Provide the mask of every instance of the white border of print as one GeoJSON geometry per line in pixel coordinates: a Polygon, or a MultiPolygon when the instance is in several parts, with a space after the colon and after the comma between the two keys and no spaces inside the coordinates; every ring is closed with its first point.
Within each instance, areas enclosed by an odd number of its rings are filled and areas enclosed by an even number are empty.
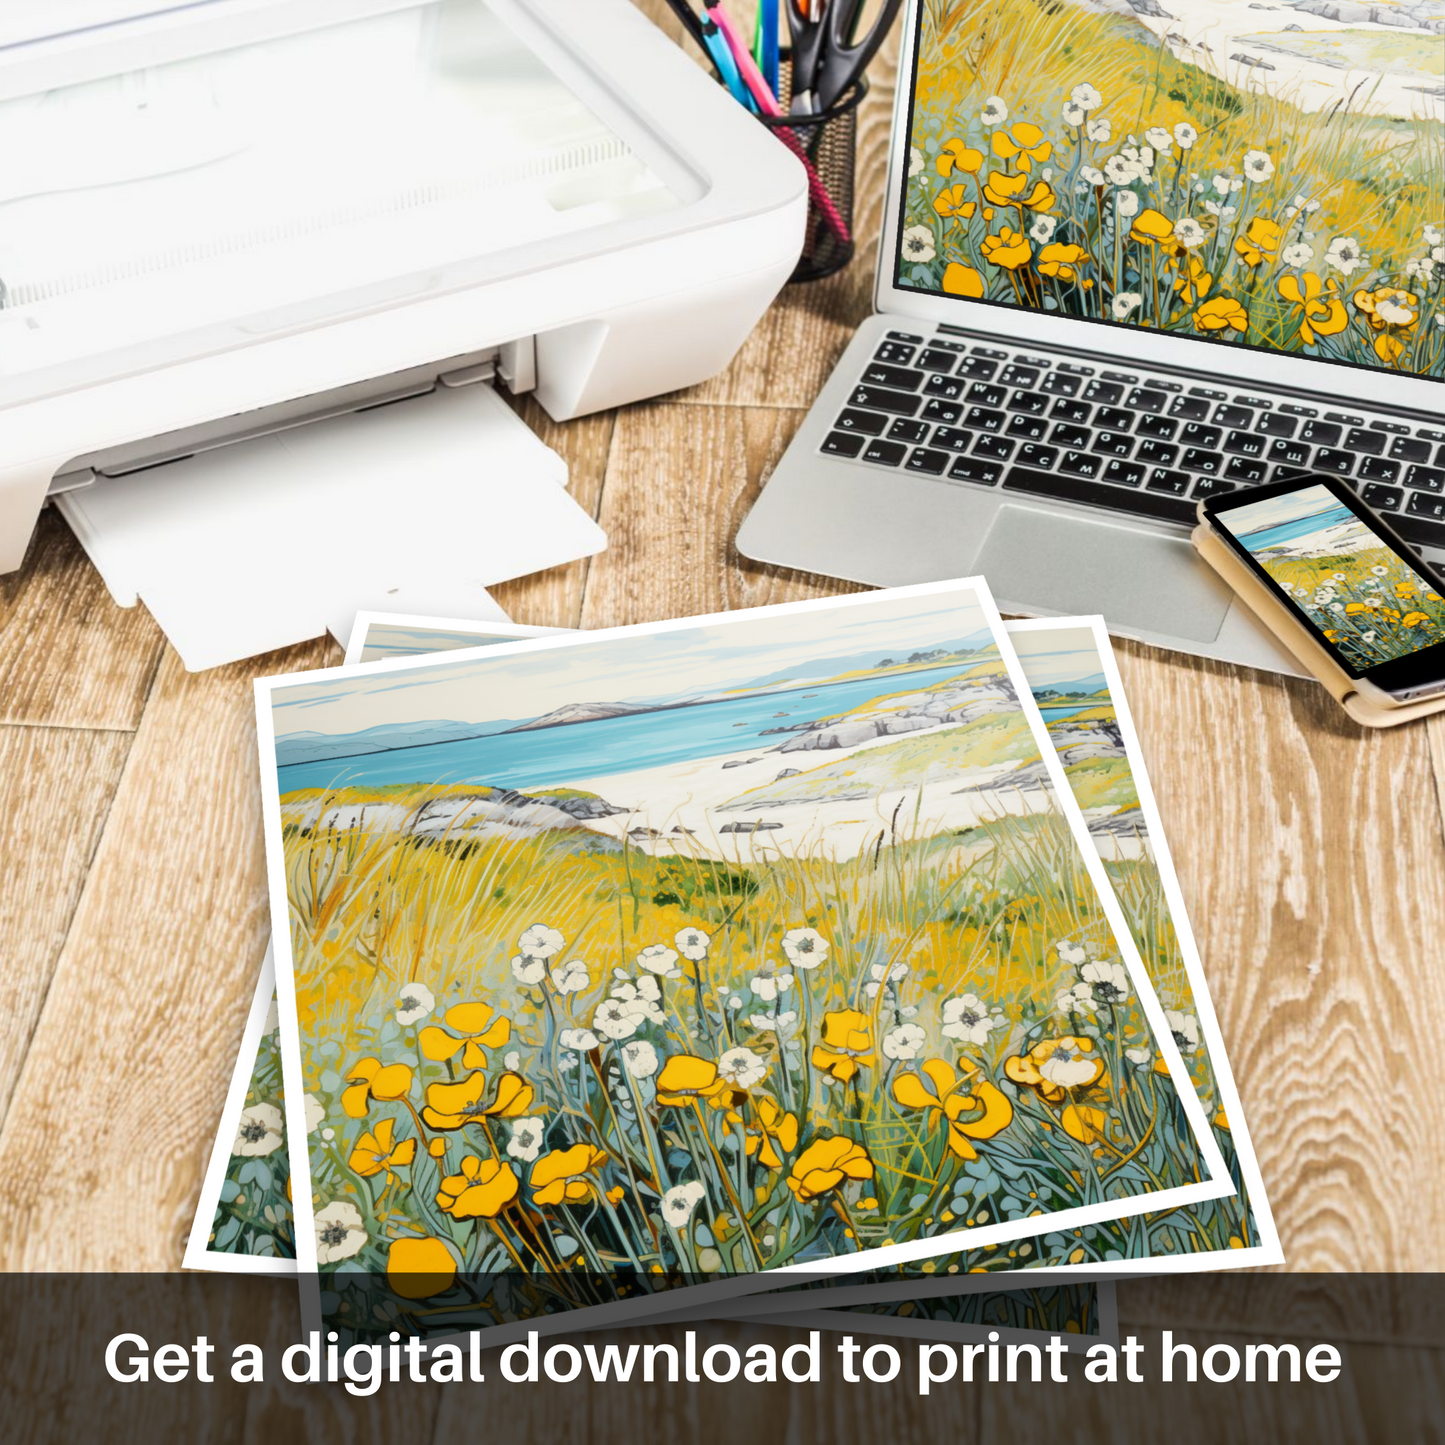
{"type": "MultiPolygon", "coordinates": [[[[263,821],[273,919],[290,918],[281,831],[272,696],[297,687],[394,672],[495,664],[512,655],[593,646],[601,642],[699,628],[737,625],[768,616],[847,610],[897,597],[930,597],[971,590],[991,629],[1050,776],[1057,804],[1069,824],[1149,1023],[1154,1042],[1169,1071],[1208,1175],[1204,1180],[1124,1201],[1111,1201],[882,1247],[868,1252],[685,1287],[669,1292],[485,1329],[490,1344],[573,1328],[590,1328],[597,1319],[635,1319],[786,1286],[790,1277],[859,1273],[1099,1221],[1166,1209],[1231,1193],[1232,1182],[1130,934],[1024,678],[984,578],[977,577],[860,594],[543,638],[457,651],[439,659],[427,656],[255,680],[258,749],[263,793],[263,821]]],[[[288,1137],[305,1139],[304,1090],[289,926],[275,937],[288,1137]]],[[[308,1148],[290,1152],[303,1329],[322,1328],[308,1148]]]]}
{"type": "MultiPolygon", "coordinates": [[[[363,663],[362,658],[371,629],[375,625],[416,628],[479,637],[498,637],[508,640],[529,639],[572,631],[572,629],[528,626],[514,623],[504,617],[465,623],[457,619],[368,611],[357,613],[346,644],[342,667],[369,666],[396,659],[373,659],[371,663],[363,663]]],[[[445,658],[447,652],[423,654],[433,662],[445,658]]]]}
{"type": "MultiPolygon", "coordinates": [[[[268,942],[239,1046],[239,1051],[182,1261],[184,1268],[288,1278],[295,1275],[295,1263],[291,1260],[209,1249],[210,1232],[250,1084],[275,990],[273,947],[268,942]]],[[[290,1150],[290,1124],[287,1120],[287,1146],[290,1150]]]]}

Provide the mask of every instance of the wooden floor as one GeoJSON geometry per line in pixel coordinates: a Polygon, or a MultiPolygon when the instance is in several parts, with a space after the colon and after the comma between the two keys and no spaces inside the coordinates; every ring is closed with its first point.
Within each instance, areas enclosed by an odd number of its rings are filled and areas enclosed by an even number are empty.
{"type": "MultiPolygon", "coordinates": [[[[0,1269],[163,1270],[178,1266],[268,928],[253,737],[251,677],[339,661],[339,648],[321,641],[201,675],[187,674],[144,610],[119,610],[58,515],[45,513],[22,571],[0,579],[0,1229],[0,1269]]],[[[1374,734],[1355,728],[1317,687],[1120,643],[1121,666],[1291,1270],[1445,1270],[1445,828],[1445,719],[1374,734]]],[[[520,410],[571,464],[571,491],[605,527],[611,545],[600,557],[496,589],[518,622],[593,628],[832,594],[842,584],[744,563],[731,538],[854,326],[870,307],[872,239],[844,275],[786,291],[725,375],[686,392],[559,426],[524,401],[520,410]]],[[[860,231],[876,237],[892,83],[882,64],[864,113],[859,156],[860,231]]],[[[1168,1295],[1140,1284],[1119,1292],[1123,1319],[1168,1295]]],[[[621,1429],[630,1392],[601,1392],[596,1407],[621,1429]]],[[[852,1439],[862,1428],[842,1415],[814,1427],[852,1439]]]]}

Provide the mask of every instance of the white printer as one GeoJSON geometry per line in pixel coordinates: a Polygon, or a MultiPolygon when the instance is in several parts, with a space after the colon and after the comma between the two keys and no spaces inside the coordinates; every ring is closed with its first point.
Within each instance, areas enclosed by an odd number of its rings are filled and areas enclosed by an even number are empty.
{"type": "Polygon", "coordinates": [[[138,574],[188,549],[193,573],[166,605],[218,564],[262,504],[298,571],[325,572],[335,559],[364,555],[374,576],[342,585],[346,603],[442,613],[459,600],[422,576],[443,574],[458,532],[497,554],[468,580],[478,586],[533,567],[478,507],[530,466],[503,431],[521,424],[499,401],[451,400],[500,381],[512,392],[530,391],[558,421],[685,386],[723,369],[788,276],[802,244],[807,181],[797,160],[626,0],[9,0],[0,19],[0,573],[17,568],[46,496],[57,496],[121,602],[177,582],[138,574]],[[398,485],[379,472],[349,506],[348,468],[388,448],[416,459],[398,485]],[[321,476],[322,503],[307,503],[308,478],[321,476]],[[440,438],[434,456],[416,438],[440,438]]]}

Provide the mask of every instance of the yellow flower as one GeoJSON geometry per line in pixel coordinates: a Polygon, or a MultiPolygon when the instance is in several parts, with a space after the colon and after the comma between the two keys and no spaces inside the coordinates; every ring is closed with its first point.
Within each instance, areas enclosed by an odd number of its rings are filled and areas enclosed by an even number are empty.
{"type": "Polygon", "coordinates": [[[1203,303],[1193,315],[1193,320],[1196,331],[1203,332],[1220,331],[1231,328],[1242,333],[1247,329],[1248,321],[1247,313],[1240,303],[1229,297],[1217,297],[1203,303]]]}
{"type": "Polygon", "coordinates": [[[405,1237],[395,1240],[389,1248],[386,1272],[388,1286],[393,1293],[403,1298],[418,1300],[444,1293],[455,1281],[457,1270],[455,1259],[442,1241],[430,1236],[422,1238],[405,1237]]]}
{"type": "Polygon", "coordinates": [[[1394,589],[1396,597],[1403,600],[1413,596],[1415,592],[1415,585],[1412,581],[1407,580],[1396,583],[1394,589]]]}
{"type": "Polygon", "coordinates": [[[392,1169],[412,1164],[416,1156],[417,1142],[415,1138],[408,1138],[394,1145],[394,1121],[389,1117],[380,1121],[373,1130],[362,1134],[356,1143],[348,1160],[348,1167],[363,1177],[371,1177],[384,1171],[390,1176],[392,1169]]]}
{"type": "Polygon", "coordinates": [[[936,160],[936,167],[940,174],[947,177],[953,174],[955,170],[972,174],[978,172],[984,161],[984,156],[981,151],[971,148],[960,138],[954,137],[944,143],[936,160]]]}
{"type": "Polygon", "coordinates": [[[684,1106],[698,1099],[712,1100],[725,1092],[730,1092],[727,1082],[719,1077],[717,1067],[713,1062],[696,1056],[682,1054],[669,1057],[656,1078],[656,1095],[659,1103],[676,1107],[684,1106]]]}
{"type": "Polygon", "coordinates": [[[1278,279],[1277,290],[1282,298],[1295,303],[1300,309],[1300,336],[1305,345],[1314,345],[1317,336],[1338,334],[1348,325],[1348,315],[1343,303],[1335,293],[1337,284],[1332,278],[1326,286],[1314,272],[1304,272],[1298,278],[1290,273],[1278,279]]]}
{"type": "Polygon", "coordinates": [[[587,1174],[607,1161],[606,1152],[584,1144],[578,1144],[567,1149],[550,1151],[533,1165],[530,1178],[534,1205],[551,1205],[580,1202],[590,1196],[592,1185],[587,1174]]]}
{"type": "Polygon", "coordinates": [[[1060,1116],[1062,1127],[1069,1136],[1086,1145],[1107,1139],[1108,1114],[1101,1109],[1079,1104],[1070,1104],[1063,1109],[1060,1116]]]}
{"type": "Polygon", "coordinates": [[[517,1198],[521,1183],[511,1166],[493,1159],[481,1160],[471,1155],[462,1159],[459,1174],[445,1177],[441,1182],[436,1199],[437,1206],[457,1220],[480,1217],[495,1218],[517,1198]]]}
{"type": "Polygon", "coordinates": [[[1173,284],[1175,291],[1179,292],[1184,303],[1191,306],[1204,299],[1212,288],[1213,275],[1207,271],[1202,260],[1192,255],[1188,259],[1186,266],[1181,269],[1173,284]]]}
{"type": "Polygon", "coordinates": [[[487,1059],[483,1048],[504,1046],[510,1037],[510,1022],[506,1018],[495,1016],[495,1011],[484,1002],[462,1003],[449,1009],[445,1016],[445,1023],[463,1037],[454,1037],[437,1026],[427,1026],[419,1032],[418,1039],[423,1055],[433,1062],[448,1060],[463,1050],[462,1065],[468,1070],[486,1067],[487,1059]]]}
{"type": "Polygon", "coordinates": [[[1225,1110],[1222,1106],[1216,1113],[1213,1120],[1215,1126],[1226,1130],[1230,1130],[1230,1124],[1225,1110]]]}
{"type": "Polygon", "coordinates": [[[928,1123],[931,1128],[940,1120],[947,1119],[949,1149],[960,1159],[971,1160],[979,1157],[970,1140],[992,1138],[1008,1126],[1013,1119],[1013,1107],[1007,1097],[982,1075],[977,1066],[964,1061],[961,1073],[941,1058],[926,1060],[921,1067],[926,1080],[911,1072],[899,1073],[892,1085],[893,1099],[903,1107],[928,1111],[928,1123]]]}
{"type": "Polygon", "coordinates": [[[853,1008],[825,1012],[820,1044],[814,1047],[811,1058],[814,1067],[845,1084],[857,1074],[860,1064],[870,1062],[872,1057],[871,1021],[868,1015],[853,1008]]]}
{"type": "Polygon", "coordinates": [[[971,298],[981,298],[985,292],[983,279],[977,270],[957,262],[952,262],[945,269],[941,284],[944,292],[971,298]]]}
{"type": "Polygon", "coordinates": [[[1091,1087],[1099,1083],[1104,1076],[1105,1066],[1095,1053],[1095,1043],[1090,1037],[1066,1036],[1037,1042],[1025,1055],[1009,1057],[1003,1066],[1006,1077],[1016,1084],[1033,1089],[1049,1103],[1059,1103],[1067,1099],[1071,1089],[1091,1087]]]}
{"type": "Polygon", "coordinates": [[[1047,182],[1040,180],[1031,183],[1031,177],[1026,174],[1011,175],[1001,172],[992,172],[983,188],[983,196],[996,206],[1016,206],[1020,208],[1038,211],[1047,211],[1055,204],[1057,197],[1053,189],[1047,182]]]}
{"type": "Polygon", "coordinates": [[[994,132],[992,139],[992,148],[995,154],[1006,160],[1017,160],[1018,168],[1024,172],[1030,172],[1033,161],[1045,162],[1052,154],[1052,146],[1040,128],[1028,122],[1018,122],[1009,131],[999,130],[994,132]]]}
{"type": "Polygon", "coordinates": [[[1236,239],[1234,249],[1249,265],[1256,266],[1268,258],[1273,258],[1283,237],[1282,227],[1266,217],[1256,217],[1250,220],[1244,236],[1236,239]]]}
{"type": "Polygon", "coordinates": [[[1005,228],[997,235],[991,235],[984,240],[982,247],[984,256],[991,264],[1007,269],[1014,270],[1026,264],[1032,257],[1032,248],[1022,233],[1005,228]]]}
{"type": "Polygon", "coordinates": [[[1362,613],[1370,610],[1366,603],[1353,602],[1346,605],[1344,610],[1347,616],[1362,613]]]}
{"type": "Polygon", "coordinates": [[[940,189],[934,199],[933,206],[936,213],[943,217],[958,216],[968,220],[975,214],[977,207],[975,201],[968,199],[968,190],[962,183],[940,189]]]}
{"type": "MultiPolygon", "coordinates": [[[[1037,268],[1040,274],[1053,277],[1066,282],[1078,279],[1078,267],[1091,262],[1091,258],[1083,248],[1076,245],[1053,243],[1045,246],[1038,254],[1037,268]]],[[[1082,285],[1087,288],[1092,286],[1092,281],[1083,280],[1082,285]]]]}
{"type": "Polygon", "coordinates": [[[1431,620],[1427,613],[1419,611],[1410,611],[1402,618],[1400,626],[1405,627],[1413,627],[1424,623],[1428,624],[1431,620]]]}
{"type": "Polygon", "coordinates": [[[400,1063],[384,1066],[375,1057],[363,1057],[353,1066],[347,1077],[348,1086],[342,1093],[343,1110],[351,1117],[358,1119],[366,1115],[370,1100],[392,1101],[403,1098],[409,1091],[412,1080],[412,1071],[409,1066],[400,1063]]]}
{"type": "Polygon", "coordinates": [[[803,1204],[837,1188],[847,1180],[864,1180],[873,1178],[874,1167],[868,1152],[864,1147],[840,1134],[817,1139],[794,1160],[787,1182],[789,1188],[803,1204]]]}
{"type": "Polygon", "coordinates": [[[1167,243],[1172,246],[1174,242],[1173,222],[1156,209],[1146,208],[1133,219],[1130,230],[1130,237],[1135,241],[1148,244],[1167,243]]]}
{"type": "Polygon", "coordinates": [[[490,1104],[482,1104],[488,1085],[485,1075],[479,1071],[456,1083],[434,1083],[426,1088],[426,1103],[421,1112],[422,1119],[433,1129],[452,1130],[486,1117],[517,1117],[527,1112],[535,1096],[535,1089],[517,1073],[503,1073],[498,1080],[495,1096],[490,1104]]]}
{"type": "Polygon", "coordinates": [[[786,1111],[768,1096],[759,1096],[755,1103],[756,1130],[748,1129],[746,1137],[746,1152],[748,1156],[757,1155],[759,1162],[769,1169],[779,1169],[782,1165],[782,1153],[790,1153],[796,1148],[799,1130],[797,1115],[786,1111]]]}
{"type": "Polygon", "coordinates": [[[1365,317],[1371,328],[1378,331],[1393,328],[1410,331],[1418,322],[1419,304],[1417,295],[1395,287],[1382,287],[1373,291],[1361,290],[1354,293],[1353,300],[1356,307],[1365,317]]]}

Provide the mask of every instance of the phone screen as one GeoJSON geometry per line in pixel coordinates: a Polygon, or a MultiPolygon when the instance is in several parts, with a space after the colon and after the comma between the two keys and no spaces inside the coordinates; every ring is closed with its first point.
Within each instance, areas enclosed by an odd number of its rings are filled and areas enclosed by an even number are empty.
{"type": "Polygon", "coordinates": [[[1373,674],[1383,686],[1408,686],[1425,680],[1421,669],[1405,661],[1445,642],[1445,603],[1441,585],[1343,484],[1311,477],[1296,484],[1269,487],[1256,496],[1222,497],[1207,508],[1210,519],[1319,637],[1354,678],[1373,674]]]}

